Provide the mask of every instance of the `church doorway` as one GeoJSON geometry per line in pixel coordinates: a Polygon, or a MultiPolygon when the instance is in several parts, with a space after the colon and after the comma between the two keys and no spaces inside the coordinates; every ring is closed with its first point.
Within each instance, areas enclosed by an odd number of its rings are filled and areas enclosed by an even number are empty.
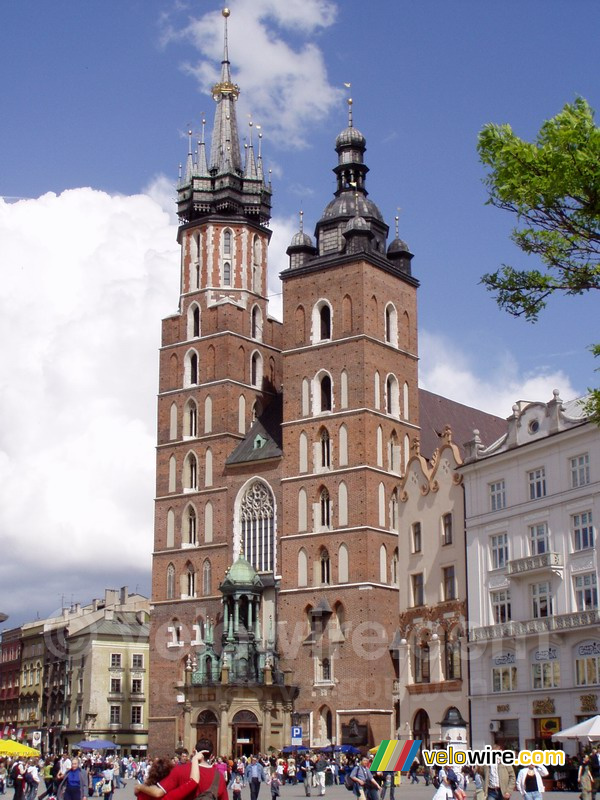
{"type": "Polygon", "coordinates": [[[261,751],[261,743],[260,728],[257,718],[253,712],[247,710],[243,710],[236,713],[232,720],[233,738],[233,752],[235,758],[257,754],[261,751]]]}
{"type": "Polygon", "coordinates": [[[215,713],[210,710],[203,710],[198,716],[196,723],[196,737],[194,745],[198,742],[202,742],[206,747],[216,754],[218,751],[218,722],[215,713]]]}

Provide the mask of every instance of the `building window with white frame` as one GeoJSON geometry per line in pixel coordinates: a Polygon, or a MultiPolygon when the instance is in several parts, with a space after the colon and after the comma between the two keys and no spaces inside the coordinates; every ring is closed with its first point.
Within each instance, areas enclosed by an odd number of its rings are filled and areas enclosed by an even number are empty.
{"type": "Polygon", "coordinates": [[[496,666],[492,668],[492,692],[497,693],[515,691],[517,687],[517,667],[512,665],[506,665],[504,666],[496,666]]]}
{"type": "Polygon", "coordinates": [[[138,653],[132,655],[132,669],[143,669],[144,665],[144,658],[143,654],[136,654],[138,653]]]}
{"type": "Polygon", "coordinates": [[[490,597],[491,602],[493,619],[495,624],[500,624],[508,622],[512,620],[511,611],[511,606],[510,593],[508,589],[492,591],[490,597]]]}
{"type": "Polygon", "coordinates": [[[414,683],[430,683],[430,649],[427,642],[415,642],[413,655],[414,677],[414,683]]]}
{"type": "Polygon", "coordinates": [[[111,656],[111,668],[121,668],[122,664],[122,658],[120,653],[112,653],[111,656]]]}
{"type": "Polygon", "coordinates": [[[585,453],[570,459],[571,485],[572,488],[577,488],[590,483],[590,477],[589,454],[585,453]]]}
{"type": "Polygon", "coordinates": [[[261,481],[255,480],[245,491],[240,507],[242,550],[243,555],[254,567],[259,572],[268,572],[274,570],[275,554],[275,502],[274,497],[269,487],[261,481]]]}
{"type": "Polygon", "coordinates": [[[132,694],[143,694],[143,684],[142,679],[138,678],[132,678],[132,694]]]}
{"type": "Polygon", "coordinates": [[[331,442],[329,434],[327,430],[324,427],[321,431],[320,438],[321,463],[321,467],[328,470],[331,466],[331,442]]]}
{"type": "Polygon", "coordinates": [[[501,510],[506,507],[506,500],[505,481],[502,479],[489,484],[490,510],[493,512],[501,510]]]}
{"type": "Polygon", "coordinates": [[[548,553],[550,549],[549,544],[549,539],[547,523],[544,522],[529,526],[529,531],[530,553],[533,556],[548,553]]]}
{"type": "Polygon", "coordinates": [[[574,576],[574,585],[576,604],[577,611],[583,611],[597,609],[598,605],[597,578],[595,571],[574,576]]]}
{"type": "Polygon", "coordinates": [[[559,688],[560,684],[560,662],[556,659],[532,663],[532,685],[533,689],[548,689],[559,688]]]}
{"type": "Polygon", "coordinates": [[[529,499],[532,500],[541,498],[546,496],[546,487],[545,468],[541,467],[530,471],[528,473],[529,499]]]}
{"type": "Polygon", "coordinates": [[[600,655],[597,655],[598,645],[595,641],[594,643],[584,644],[578,646],[577,651],[578,656],[575,660],[576,686],[586,686],[597,685],[600,681],[600,655]]]}
{"type": "Polygon", "coordinates": [[[109,719],[111,725],[121,724],[121,706],[117,705],[110,705],[110,715],[109,719]]]}
{"type": "Polygon", "coordinates": [[[508,545],[508,537],[506,532],[501,533],[490,536],[490,545],[491,567],[493,570],[505,568],[507,566],[509,558],[508,545]]]}
{"type": "Polygon", "coordinates": [[[573,534],[573,546],[575,551],[592,548],[594,547],[594,530],[592,520],[592,511],[586,511],[571,516],[571,523],[573,534]]]}
{"type": "Polygon", "coordinates": [[[321,528],[329,529],[331,526],[331,502],[329,493],[327,489],[323,488],[320,494],[320,514],[321,528]]]}
{"type": "Polygon", "coordinates": [[[550,582],[546,582],[536,583],[531,585],[532,613],[532,618],[544,618],[553,615],[553,603],[550,582]]]}
{"type": "Polygon", "coordinates": [[[142,706],[138,705],[133,705],[131,708],[131,725],[142,725],[142,706]]]}

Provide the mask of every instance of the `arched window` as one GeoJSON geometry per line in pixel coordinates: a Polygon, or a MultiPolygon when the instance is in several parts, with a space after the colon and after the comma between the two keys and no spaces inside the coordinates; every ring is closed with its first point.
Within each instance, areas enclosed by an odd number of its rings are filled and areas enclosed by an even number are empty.
{"type": "Polygon", "coordinates": [[[211,503],[207,502],[205,506],[204,513],[204,540],[207,544],[213,541],[213,508],[211,503]]]}
{"type": "Polygon", "coordinates": [[[383,430],[381,426],[378,426],[376,433],[376,462],[378,467],[383,467],[383,430]]]}
{"type": "Polygon", "coordinates": [[[173,509],[170,508],[167,513],[166,548],[170,548],[174,547],[175,523],[175,515],[173,509]]]}
{"type": "Polygon", "coordinates": [[[306,551],[302,548],[298,553],[298,586],[303,587],[308,585],[308,561],[306,551]]]}
{"type": "Polygon", "coordinates": [[[169,467],[168,492],[176,492],[176,460],[175,456],[171,456],[169,460],[169,467]]]}
{"type": "Polygon", "coordinates": [[[200,337],[200,309],[197,303],[192,303],[188,309],[188,339],[200,337]]]}
{"type": "Polygon", "coordinates": [[[395,431],[393,431],[388,442],[388,467],[390,472],[400,472],[400,457],[398,439],[395,431]]]}
{"type": "Polygon", "coordinates": [[[295,334],[296,344],[299,345],[303,344],[305,340],[305,312],[303,306],[298,306],[295,313],[295,334]]]}
{"type": "Polygon", "coordinates": [[[204,404],[204,432],[208,433],[212,432],[212,400],[210,396],[206,396],[204,404]]]}
{"type": "Polygon", "coordinates": [[[410,443],[408,434],[405,434],[403,442],[404,446],[403,451],[403,464],[405,470],[409,459],[410,451],[410,443]]]}
{"type": "Polygon", "coordinates": [[[413,738],[422,741],[424,749],[429,749],[430,745],[430,732],[429,734],[430,724],[429,717],[427,713],[424,709],[420,709],[415,715],[413,726],[413,738]]]}
{"type": "Polygon", "coordinates": [[[394,531],[398,531],[399,527],[399,521],[398,498],[397,491],[398,490],[394,489],[391,496],[390,503],[390,530],[394,531]]]}
{"type": "Polygon", "coordinates": [[[340,375],[340,402],[341,408],[348,408],[348,375],[347,370],[343,369],[340,375]]]}
{"type": "Polygon", "coordinates": [[[320,580],[322,585],[329,585],[330,583],[331,572],[330,571],[330,560],[328,552],[326,548],[322,548],[320,552],[320,580]]]}
{"type": "Polygon", "coordinates": [[[398,569],[399,556],[398,552],[398,548],[396,548],[393,553],[392,558],[390,564],[390,581],[391,585],[396,586],[398,585],[398,580],[399,576],[398,569]]]}
{"type": "Polygon", "coordinates": [[[186,566],[186,592],[187,596],[191,598],[195,597],[196,591],[196,577],[195,572],[192,565],[188,563],[186,566]]]}
{"type": "Polygon", "coordinates": [[[348,431],[346,426],[342,424],[339,429],[338,435],[339,441],[339,466],[346,466],[348,463],[348,431]]]}
{"type": "Polygon", "coordinates": [[[177,437],[177,433],[178,411],[176,403],[172,403],[170,408],[169,427],[169,439],[174,441],[177,437]]]}
{"type": "Polygon", "coordinates": [[[385,519],[385,485],[381,481],[378,488],[378,524],[381,528],[385,527],[386,522],[385,519]]]}
{"type": "Polygon", "coordinates": [[[304,473],[308,471],[308,439],[306,433],[302,431],[299,438],[299,472],[304,473]]]}
{"type": "Polygon", "coordinates": [[[275,500],[270,488],[261,481],[255,480],[246,490],[240,503],[241,539],[241,546],[243,555],[254,567],[259,572],[274,571],[275,557],[275,500]]]}
{"type": "Polygon", "coordinates": [[[238,433],[245,433],[246,421],[246,401],[244,395],[240,395],[238,401],[238,433]]]}
{"type": "Polygon", "coordinates": [[[185,518],[184,522],[185,526],[185,534],[187,543],[193,545],[197,545],[197,520],[196,513],[193,506],[188,506],[185,514],[185,518]]]}
{"type": "Polygon", "coordinates": [[[395,347],[398,347],[398,318],[396,308],[392,303],[388,303],[385,309],[385,341],[395,347]]]}
{"type": "Polygon", "coordinates": [[[320,495],[320,522],[321,528],[329,529],[331,526],[331,502],[329,493],[326,488],[322,488],[320,495]]]}
{"type": "Polygon", "coordinates": [[[186,404],[184,414],[184,436],[191,437],[197,437],[197,408],[196,403],[193,399],[189,399],[186,404]]]}
{"type": "MultiPolygon", "coordinates": [[[[324,658],[322,661],[322,678],[323,682],[331,682],[331,663],[329,658],[324,658]]],[[[330,739],[330,736],[326,737],[330,739]]],[[[331,714],[330,710],[328,713],[331,714]]]]}
{"type": "Polygon", "coordinates": [[[352,301],[349,295],[345,295],[342,301],[342,328],[344,333],[351,333],[353,325],[352,314],[352,301]]]}
{"type": "Polygon", "coordinates": [[[380,408],[380,375],[378,371],[376,371],[374,377],[374,408],[379,411],[380,408]]]}
{"type": "Polygon", "coordinates": [[[298,494],[298,528],[299,532],[303,532],[307,530],[308,519],[307,518],[307,495],[305,489],[301,488],[298,494]]]}
{"type": "Polygon", "coordinates": [[[197,353],[195,351],[191,351],[186,354],[185,361],[185,365],[184,384],[186,387],[199,384],[199,362],[197,353]]]}
{"type": "Polygon", "coordinates": [[[325,372],[320,378],[319,383],[319,388],[320,412],[332,411],[332,385],[330,376],[325,372]]]}
{"type": "Polygon", "coordinates": [[[197,490],[198,485],[197,480],[198,476],[197,461],[196,457],[193,453],[189,453],[186,457],[184,464],[183,481],[183,486],[184,490],[197,490]]]}
{"type": "Polygon", "coordinates": [[[211,566],[210,562],[207,558],[203,563],[202,574],[202,592],[203,596],[207,596],[211,594],[211,566]]]}
{"type": "Polygon", "coordinates": [[[349,581],[348,564],[349,562],[348,549],[346,544],[342,543],[339,547],[338,552],[338,583],[345,583],[349,581]]]}
{"type": "Polygon", "coordinates": [[[386,377],[386,412],[391,415],[399,418],[399,388],[397,379],[392,373],[386,377]]]}
{"type": "Polygon", "coordinates": [[[312,324],[312,343],[314,344],[323,341],[329,341],[332,337],[332,310],[328,300],[321,300],[315,304],[313,309],[312,324]]]}
{"type": "Polygon", "coordinates": [[[409,351],[410,348],[410,318],[407,311],[404,311],[402,318],[402,327],[401,346],[409,351]]]}
{"type": "Polygon", "coordinates": [[[387,551],[385,545],[381,544],[380,548],[380,583],[387,583],[387,551]]]}
{"type": "Polygon", "coordinates": [[[256,351],[252,353],[251,364],[251,384],[256,387],[260,387],[262,384],[263,371],[262,358],[261,354],[256,351]]]}
{"type": "Polygon", "coordinates": [[[229,261],[225,261],[223,267],[223,286],[231,286],[231,264],[229,261]]]}
{"type": "Polygon", "coordinates": [[[210,345],[207,351],[207,362],[206,366],[207,370],[207,381],[211,381],[215,380],[215,349],[213,345],[210,345]]]}
{"type": "Polygon", "coordinates": [[[254,305],[252,309],[251,316],[251,338],[258,340],[262,340],[262,314],[258,305],[254,305]]]}
{"type": "Polygon", "coordinates": [[[322,428],[320,434],[320,459],[321,467],[327,469],[331,468],[331,440],[328,431],[324,428],[322,428]]]}
{"type": "Polygon", "coordinates": [[[223,255],[230,256],[232,251],[232,234],[230,230],[225,230],[223,234],[223,255]]]}
{"type": "Polygon", "coordinates": [[[310,412],[310,384],[308,378],[304,378],[302,382],[302,400],[301,398],[302,407],[301,412],[303,416],[307,416],[310,412]]]}
{"type": "Polygon", "coordinates": [[[338,526],[346,526],[348,523],[348,494],[346,485],[343,481],[339,483],[338,492],[338,526]]]}
{"type": "Polygon", "coordinates": [[[213,460],[211,448],[207,448],[205,455],[205,475],[204,486],[209,487],[213,485],[213,460]]]}
{"type": "Polygon", "coordinates": [[[175,595],[175,569],[174,564],[170,563],[167,568],[166,583],[166,600],[174,599],[175,595]]]}
{"type": "Polygon", "coordinates": [[[405,420],[409,420],[409,387],[406,381],[403,386],[403,417],[405,420]]]}

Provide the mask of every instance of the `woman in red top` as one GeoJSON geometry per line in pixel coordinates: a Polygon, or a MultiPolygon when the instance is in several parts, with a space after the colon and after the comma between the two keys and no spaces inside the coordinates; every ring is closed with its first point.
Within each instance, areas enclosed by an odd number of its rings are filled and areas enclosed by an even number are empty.
{"type": "Polygon", "coordinates": [[[215,773],[218,777],[216,792],[218,800],[229,800],[225,780],[215,767],[207,761],[212,752],[206,748],[204,741],[196,745],[196,752],[192,761],[175,766],[166,777],[153,786],[136,785],[133,790],[137,796],[142,793],[157,800],[168,795],[168,800],[192,800],[202,792],[209,790],[213,784],[215,773]],[[187,790],[182,789],[191,776],[191,769],[194,762],[199,766],[199,777],[196,787],[187,790]],[[179,792],[176,796],[171,793],[175,791],[179,792]]]}
{"type": "MultiPolygon", "coordinates": [[[[171,762],[167,759],[161,758],[157,758],[152,764],[149,771],[147,782],[142,785],[135,786],[136,794],[142,798],[150,796],[154,796],[150,792],[158,786],[161,780],[165,780],[173,770],[171,762]]],[[[193,797],[195,796],[199,781],[199,762],[201,758],[201,754],[195,754],[191,761],[187,765],[189,768],[189,777],[176,788],[168,792],[168,800],[185,800],[188,796],[193,797]]]]}

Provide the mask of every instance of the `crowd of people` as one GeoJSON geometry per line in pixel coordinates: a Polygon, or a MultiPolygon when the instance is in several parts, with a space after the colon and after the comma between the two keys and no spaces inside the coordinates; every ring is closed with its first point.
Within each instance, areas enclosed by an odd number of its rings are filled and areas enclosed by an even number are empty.
{"type": "MultiPolygon", "coordinates": [[[[242,791],[247,788],[250,800],[258,800],[264,783],[273,800],[278,800],[283,785],[302,783],[305,796],[324,796],[328,785],[343,784],[360,800],[395,800],[395,773],[390,771],[372,772],[370,755],[349,756],[342,754],[315,753],[269,756],[262,754],[238,758],[216,757],[200,742],[192,755],[180,748],[173,758],[137,759],[133,757],[67,756],[27,759],[0,759],[0,794],[6,794],[9,788],[13,789],[13,800],[81,800],[91,797],[113,800],[113,794],[129,780],[136,780],[134,791],[140,800],[230,800],[242,800],[242,791]]],[[[416,760],[408,771],[408,784],[418,784],[421,778],[436,791],[432,800],[465,800],[468,788],[474,791],[474,800],[509,800],[516,789],[526,800],[541,800],[548,771],[544,766],[531,766],[516,770],[500,761],[491,766],[427,769],[416,760]]],[[[569,759],[573,785],[563,787],[578,789],[580,800],[596,800],[596,793],[600,791],[600,748],[595,748],[579,761],[569,759]]]]}

